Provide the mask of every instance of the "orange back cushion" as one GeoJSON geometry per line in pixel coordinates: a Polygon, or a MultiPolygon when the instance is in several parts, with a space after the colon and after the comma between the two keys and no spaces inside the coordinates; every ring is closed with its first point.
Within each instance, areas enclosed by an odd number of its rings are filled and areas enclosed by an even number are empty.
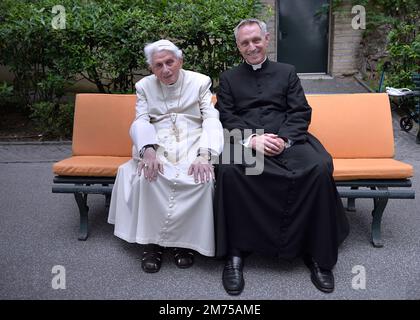
{"type": "Polygon", "coordinates": [[[74,156],[82,155],[95,156],[99,155],[116,156],[131,156],[132,142],[129,133],[129,129],[135,117],[135,111],[136,95],[102,94],[78,94],[76,97],[72,147],[74,156]]]}
{"type": "Polygon", "coordinates": [[[360,94],[340,94],[306,95],[309,104],[312,108],[312,121],[308,130],[319,139],[332,156],[334,158],[392,158],[394,155],[394,144],[391,111],[390,110],[389,99],[386,93],[364,93],[360,94]]]}
{"type": "MultiPolygon", "coordinates": [[[[394,156],[394,146],[391,113],[387,94],[365,93],[367,94],[340,94],[306,95],[308,102],[312,108],[312,120],[308,130],[317,137],[334,158],[389,158],[394,156]]],[[[131,156],[132,141],[129,135],[129,129],[135,117],[135,111],[136,95],[100,94],[77,94],[76,99],[73,136],[73,155],[86,155],[131,156]]],[[[212,101],[217,102],[214,94],[212,101]]]]}

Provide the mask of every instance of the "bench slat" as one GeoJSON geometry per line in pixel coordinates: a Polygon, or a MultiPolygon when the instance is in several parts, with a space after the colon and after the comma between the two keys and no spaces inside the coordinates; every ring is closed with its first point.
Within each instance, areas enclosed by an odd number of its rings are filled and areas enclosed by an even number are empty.
{"type": "Polygon", "coordinates": [[[397,199],[415,199],[415,192],[412,190],[338,190],[340,197],[345,198],[376,198],[397,199]]]}
{"type": "Polygon", "coordinates": [[[52,189],[52,193],[76,193],[97,194],[111,194],[112,192],[112,186],[100,186],[96,185],[92,186],[81,186],[75,185],[73,186],[63,185],[61,186],[53,186],[52,189]]]}
{"type": "MultiPolygon", "coordinates": [[[[415,199],[415,194],[414,190],[371,190],[367,189],[365,190],[338,190],[340,197],[345,198],[376,198],[399,199],[415,199]]],[[[52,193],[75,193],[98,194],[112,194],[112,186],[106,186],[94,185],[90,186],[82,185],[58,185],[52,187],[52,193]]]]}
{"type": "Polygon", "coordinates": [[[362,180],[336,181],[336,186],[361,187],[411,187],[412,183],[410,179],[402,179],[392,180],[389,179],[385,180],[362,180]]]}
{"type": "Polygon", "coordinates": [[[53,178],[53,182],[55,183],[59,183],[80,184],[113,184],[115,181],[115,177],[86,177],[80,176],[82,177],[72,176],[57,176],[53,178]]]}

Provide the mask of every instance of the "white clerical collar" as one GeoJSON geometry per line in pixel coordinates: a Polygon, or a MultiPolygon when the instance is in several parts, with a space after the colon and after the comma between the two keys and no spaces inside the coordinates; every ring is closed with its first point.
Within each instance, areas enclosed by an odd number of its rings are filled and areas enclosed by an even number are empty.
{"type": "Polygon", "coordinates": [[[245,60],[246,63],[252,67],[254,71],[259,70],[257,69],[261,69],[263,63],[266,61],[267,57],[267,55],[264,60],[261,63],[257,64],[251,64],[249,63],[245,60]]]}

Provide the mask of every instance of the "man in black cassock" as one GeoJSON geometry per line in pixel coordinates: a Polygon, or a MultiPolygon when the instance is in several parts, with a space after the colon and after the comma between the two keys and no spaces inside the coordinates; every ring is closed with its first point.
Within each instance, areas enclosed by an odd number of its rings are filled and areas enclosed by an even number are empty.
{"type": "Polygon", "coordinates": [[[243,268],[245,255],[254,252],[271,255],[289,260],[301,256],[311,272],[311,280],[318,289],[326,293],[334,291],[334,278],[332,270],[337,261],[338,247],[348,234],[349,230],[347,219],[333,179],[333,165],[331,157],[318,140],[307,131],[311,117],[311,109],[308,104],[294,66],[270,61],[266,55],[269,39],[265,23],[255,19],[242,20],[234,30],[238,48],[245,62],[221,74],[217,102],[220,118],[224,128],[230,130],[237,129],[242,135],[240,139],[233,139],[230,150],[238,143],[244,148],[251,148],[253,153],[263,155],[263,172],[258,175],[246,175],[246,163],[235,163],[233,153],[229,163],[222,163],[218,166],[215,200],[216,242],[216,253],[218,257],[227,257],[223,273],[223,286],[230,295],[240,294],[244,287],[243,268]],[[257,134],[255,129],[263,129],[264,133],[257,134]]]}

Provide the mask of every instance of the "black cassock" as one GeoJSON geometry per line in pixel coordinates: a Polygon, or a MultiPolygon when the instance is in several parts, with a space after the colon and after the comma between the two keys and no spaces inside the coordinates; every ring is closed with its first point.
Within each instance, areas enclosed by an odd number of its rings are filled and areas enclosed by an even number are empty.
{"type": "MultiPolygon", "coordinates": [[[[246,164],[233,164],[233,152],[230,163],[217,165],[217,180],[215,200],[216,255],[223,258],[231,248],[244,251],[273,255],[289,260],[304,254],[311,254],[321,267],[330,269],[336,264],[338,247],[348,234],[349,230],[348,222],[332,176],[333,170],[332,158],[319,141],[307,131],[311,117],[311,109],[307,102],[294,66],[270,61],[267,58],[260,69],[254,71],[251,65],[244,63],[223,73],[220,78],[220,85],[217,97],[217,107],[220,113],[220,119],[225,129],[240,129],[245,139],[249,134],[248,129],[264,129],[264,133],[273,133],[294,143],[278,156],[264,158],[264,171],[259,175],[245,175],[246,164]]],[[[230,142],[226,139],[231,151],[236,140],[230,142]]]]}

